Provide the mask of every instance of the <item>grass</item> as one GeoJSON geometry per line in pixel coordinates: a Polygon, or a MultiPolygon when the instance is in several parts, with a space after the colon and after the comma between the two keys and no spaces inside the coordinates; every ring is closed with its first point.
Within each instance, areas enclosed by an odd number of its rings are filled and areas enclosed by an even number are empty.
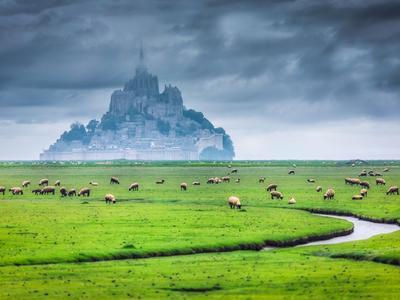
{"type": "Polygon", "coordinates": [[[92,298],[99,295],[103,298],[164,298],[210,297],[261,298],[378,298],[395,299],[400,291],[400,232],[376,237],[368,240],[335,245],[304,247],[257,252],[243,251],[133,260],[98,262],[106,260],[257,248],[264,244],[283,244],[349,230],[350,224],[345,221],[318,217],[301,210],[318,210],[350,214],[381,221],[400,223],[400,196],[386,196],[385,192],[389,185],[400,185],[400,168],[394,163],[389,173],[383,173],[387,187],[375,187],[374,177],[366,177],[371,185],[368,197],[361,201],[351,201],[351,195],[359,193],[359,188],[344,185],[344,177],[355,177],[364,168],[382,172],[384,166],[378,163],[368,167],[349,167],[342,164],[315,162],[297,162],[296,176],[286,174],[291,164],[282,162],[272,164],[239,162],[235,167],[240,171],[232,177],[232,182],[218,185],[205,185],[206,178],[226,175],[229,170],[224,164],[167,164],[159,163],[147,165],[125,164],[52,165],[14,164],[0,165],[0,185],[8,187],[20,185],[23,180],[31,180],[33,184],[22,196],[0,195],[0,299],[35,298],[92,298]],[[64,186],[78,189],[87,185],[91,180],[99,182],[99,187],[92,187],[92,197],[62,198],[58,195],[36,196],[30,192],[44,176],[52,182],[59,178],[64,186]],[[284,194],[284,201],[271,200],[264,187],[273,181],[284,194]],[[314,191],[318,184],[325,189],[332,185],[336,192],[335,200],[324,201],[321,194],[314,191]],[[239,195],[244,209],[240,211],[228,209],[227,198],[231,195],[239,195]],[[117,205],[106,205],[103,200],[105,194],[111,192],[117,197],[117,205]],[[127,188],[134,181],[140,182],[140,192],[129,192],[127,188]],[[110,176],[118,176],[122,184],[110,186],[110,176]],[[178,185],[182,182],[190,183],[188,191],[181,192],[178,185]],[[291,206],[286,203],[290,197],[296,197],[297,203],[291,206]],[[155,181],[162,178],[166,179],[166,185],[156,185],[155,181]],[[190,186],[191,181],[201,181],[201,186],[190,186]],[[257,183],[260,176],[267,177],[264,184],[257,183]],[[307,183],[306,178],[315,178],[317,183],[307,183]],[[233,182],[238,176],[242,181],[238,184],[233,182]],[[83,261],[98,261],[89,263],[70,263],[83,261]]]}

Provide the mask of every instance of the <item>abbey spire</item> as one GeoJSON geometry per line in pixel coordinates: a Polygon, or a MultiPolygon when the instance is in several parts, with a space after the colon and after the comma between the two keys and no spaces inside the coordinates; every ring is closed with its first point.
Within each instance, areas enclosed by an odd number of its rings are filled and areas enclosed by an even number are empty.
{"type": "Polygon", "coordinates": [[[143,43],[141,42],[139,53],[139,62],[136,68],[136,74],[141,73],[147,72],[147,68],[145,64],[145,58],[144,54],[143,43]]]}

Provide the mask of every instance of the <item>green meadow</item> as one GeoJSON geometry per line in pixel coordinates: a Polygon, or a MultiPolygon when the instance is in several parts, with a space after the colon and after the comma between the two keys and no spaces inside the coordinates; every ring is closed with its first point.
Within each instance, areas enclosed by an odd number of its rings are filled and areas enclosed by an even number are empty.
{"type": "Polygon", "coordinates": [[[28,299],[137,298],[241,298],[284,299],[355,298],[398,299],[400,294],[400,232],[377,236],[367,240],[331,245],[296,247],[281,247],[320,238],[344,234],[352,229],[352,224],[347,221],[313,215],[308,211],[315,211],[353,215],[372,220],[400,224],[400,196],[385,194],[389,186],[400,185],[400,169],[398,162],[392,163],[374,162],[368,165],[352,167],[341,163],[297,162],[295,169],[290,162],[239,162],[232,165],[207,163],[154,163],[145,165],[119,162],[112,164],[0,164],[0,185],[8,188],[20,185],[25,179],[32,182],[22,195],[0,194],[0,299],[28,299]],[[57,190],[56,195],[33,195],[30,190],[37,188],[40,178],[49,178],[51,186],[58,179],[67,189],[91,187],[91,197],[61,197],[57,190]],[[386,181],[386,186],[376,186],[374,177],[363,177],[371,186],[367,197],[359,201],[351,200],[352,195],[359,193],[360,187],[344,185],[344,177],[356,177],[363,169],[381,172],[386,181]],[[284,200],[272,200],[265,188],[270,183],[276,183],[284,196],[284,200]],[[206,184],[208,177],[225,176],[233,169],[238,169],[237,174],[230,174],[231,183],[206,184]],[[238,196],[242,204],[242,210],[228,208],[227,200],[230,195],[238,196]],[[336,194],[334,200],[323,200],[323,192],[330,187],[334,188],[336,194]],[[117,204],[105,204],[103,196],[111,192],[117,199],[117,204]],[[131,182],[140,182],[139,191],[127,191],[131,182]],[[110,176],[118,176],[120,185],[110,185],[110,176]],[[258,251],[262,246],[281,246],[272,250],[258,251]],[[181,182],[188,183],[188,191],[180,191],[181,182]],[[288,200],[294,196],[297,204],[289,205],[288,200]],[[322,194],[315,191],[317,185],[323,186],[322,194]],[[290,168],[296,171],[296,175],[287,175],[290,168]],[[193,181],[201,181],[201,186],[192,186],[193,181]],[[90,181],[98,182],[99,186],[89,186],[90,181]],[[266,178],[264,183],[257,182],[261,176],[266,178]],[[314,178],[316,183],[308,183],[307,178],[314,178]],[[163,185],[154,182],[165,178],[163,185]],[[382,171],[389,166],[389,172],[382,171]]]}

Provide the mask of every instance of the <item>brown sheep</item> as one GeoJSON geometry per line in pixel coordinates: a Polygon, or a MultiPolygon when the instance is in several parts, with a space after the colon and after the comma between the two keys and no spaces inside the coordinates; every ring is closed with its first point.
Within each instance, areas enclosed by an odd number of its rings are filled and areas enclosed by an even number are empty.
{"type": "Polygon", "coordinates": [[[50,186],[46,186],[48,187],[44,187],[41,191],[41,194],[44,195],[51,194],[55,195],[55,188],[50,186]]]}
{"type": "Polygon", "coordinates": [[[235,196],[230,196],[228,199],[228,204],[232,210],[234,208],[241,209],[241,203],[239,198],[235,196]]]}
{"type": "Polygon", "coordinates": [[[1,192],[4,196],[5,194],[6,188],[4,186],[0,186],[0,194],[1,192]]]}
{"type": "Polygon", "coordinates": [[[61,185],[61,181],[60,180],[56,180],[54,185],[56,186],[60,186],[61,185]]]}
{"type": "Polygon", "coordinates": [[[130,191],[134,190],[132,191],[138,191],[139,189],[139,183],[135,182],[131,184],[128,190],[130,191]]]}
{"type": "Polygon", "coordinates": [[[196,181],[192,182],[192,185],[197,185],[197,186],[201,184],[199,183],[201,182],[196,181]]]}
{"type": "Polygon", "coordinates": [[[75,189],[72,189],[68,191],[68,195],[69,197],[73,196],[77,196],[75,195],[77,194],[75,189]]]}
{"type": "Polygon", "coordinates": [[[268,185],[266,189],[268,192],[275,191],[276,191],[278,185],[276,184],[272,184],[272,183],[268,185]]]}
{"type": "Polygon", "coordinates": [[[116,199],[114,195],[110,194],[106,194],[105,197],[105,202],[107,203],[111,203],[115,204],[116,203],[116,199]]]}
{"type": "Polygon", "coordinates": [[[217,184],[222,183],[222,179],[218,177],[215,177],[214,179],[214,183],[217,184]]]}
{"type": "Polygon", "coordinates": [[[321,186],[317,186],[316,188],[316,192],[322,192],[322,187],[321,186]]]}
{"type": "Polygon", "coordinates": [[[315,179],[311,178],[310,178],[306,180],[308,181],[307,182],[311,183],[315,183],[315,179]]]}
{"type": "Polygon", "coordinates": [[[326,192],[323,197],[324,199],[325,200],[334,199],[335,193],[335,191],[331,188],[329,188],[326,192]]]}
{"type": "Polygon", "coordinates": [[[41,179],[39,182],[39,186],[47,186],[49,182],[49,180],[45,178],[41,179]]]}
{"type": "Polygon", "coordinates": [[[39,189],[36,189],[32,190],[32,193],[36,195],[41,194],[41,191],[43,190],[39,189]]]}
{"type": "Polygon", "coordinates": [[[289,170],[288,174],[290,175],[294,175],[295,173],[295,171],[293,170],[289,170]]]}
{"type": "Polygon", "coordinates": [[[10,188],[9,191],[14,195],[23,195],[23,189],[19,187],[12,187],[14,188],[10,188]]]}
{"type": "Polygon", "coordinates": [[[359,174],[360,177],[364,177],[367,176],[367,172],[364,170],[360,173],[359,174]]]}
{"type": "Polygon", "coordinates": [[[354,185],[359,185],[361,182],[362,181],[358,178],[346,178],[345,181],[345,183],[353,186],[354,185]]]}
{"type": "Polygon", "coordinates": [[[264,183],[265,181],[265,177],[260,177],[258,182],[260,183],[264,183]]]}
{"type": "Polygon", "coordinates": [[[31,183],[31,182],[27,180],[22,182],[22,186],[23,188],[28,187],[31,183]]]}
{"type": "Polygon", "coordinates": [[[182,191],[186,191],[187,189],[187,185],[188,187],[187,183],[181,183],[180,186],[180,190],[182,191]]]}
{"type": "Polygon", "coordinates": [[[361,188],[360,194],[361,196],[366,197],[368,194],[368,190],[364,188],[362,190],[361,188]]]}
{"type": "Polygon", "coordinates": [[[222,182],[227,183],[225,182],[229,183],[230,181],[230,177],[229,176],[225,176],[223,177],[222,178],[222,182]]]}
{"type": "Polygon", "coordinates": [[[66,188],[65,187],[61,187],[60,190],[61,197],[64,197],[68,195],[68,192],[66,188]]]}
{"type": "Polygon", "coordinates": [[[89,197],[90,195],[90,189],[88,188],[83,188],[79,191],[78,196],[80,196],[84,197],[85,196],[89,197]]]}
{"type": "Polygon", "coordinates": [[[363,198],[363,196],[361,195],[353,195],[352,198],[352,200],[362,200],[363,198]]]}
{"type": "Polygon", "coordinates": [[[386,195],[391,195],[395,194],[399,195],[399,188],[397,186],[393,186],[391,187],[390,187],[386,193],[386,195]]]}
{"type": "Polygon", "coordinates": [[[382,178],[376,178],[376,185],[385,185],[386,183],[384,179],[382,178]]]}
{"type": "Polygon", "coordinates": [[[362,181],[361,183],[360,181],[360,186],[364,188],[369,189],[370,188],[370,184],[366,181],[362,181]]]}
{"type": "Polygon", "coordinates": [[[275,198],[279,199],[283,199],[283,194],[280,192],[276,191],[272,191],[270,192],[271,196],[271,199],[275,199],[275,198]]]}
{"type": "Polygon", "coordinates": [[[111,177],[110,180],[110,184],[120,184],[120,182],[118,178],[116,177],[111,177]]]}
{"type": "Polygon", "coordinates": [[[165,180],[163,179],[155,182],[157,183],[155,184],[164,184],[165,182],[165,180]]]}
{"type": "Polygon", "coordinates": [[[210,178],[207,180],[207,184],[214,184],[215,183],[215,179],[214,178],[210,178]]]}

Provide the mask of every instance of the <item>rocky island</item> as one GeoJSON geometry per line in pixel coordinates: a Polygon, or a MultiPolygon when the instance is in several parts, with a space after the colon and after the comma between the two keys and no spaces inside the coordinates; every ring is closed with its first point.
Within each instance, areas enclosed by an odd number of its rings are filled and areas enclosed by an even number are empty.
{"type": "Polygon", "coordinates": [[[72,124],[70,130],[63,133],[59,139],[40,155],[40,160],[113,160],[118,159],[141,160],[230,160],[235,156],[232,141],[223,128],[216,128],[202,113],[185,107],[180,90],[168,84],[160,94],[159,88],[158,77],[148,72],[144,59],[143,49],[140,53],[140,62],[136,69],[134,77],[127,82],[122,90],[117,90],[112,93],[108,112],[103,115],[100,121],[94,120],[89,121],[87,125],[76,123],[72,124]]]}

